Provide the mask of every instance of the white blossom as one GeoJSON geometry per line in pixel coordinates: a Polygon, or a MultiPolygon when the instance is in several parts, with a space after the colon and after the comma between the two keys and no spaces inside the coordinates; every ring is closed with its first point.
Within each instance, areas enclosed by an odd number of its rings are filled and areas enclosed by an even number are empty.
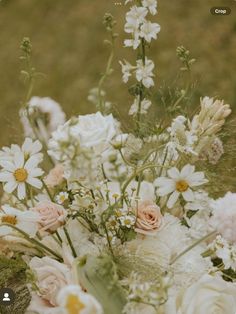
{"type": "Polygon", "coordinates": [[[157,35],[160,31],[160,25],[156,23],[152,23],[149,21],[145,21],[142,25],[140,29],[140,37],[144,38],[148,43],[150,43],[152,39],[157,39],[157,35]]]}
{"type": "Polygon", "coordinates": [[[154,85],[153,77],[154,77],[153,71],[154,69],[154,64],[152,60],[146,58],[144,63],[142,59],[137,60],[136,79],[143,84],[146,88],[149,88],[154,85]]]}

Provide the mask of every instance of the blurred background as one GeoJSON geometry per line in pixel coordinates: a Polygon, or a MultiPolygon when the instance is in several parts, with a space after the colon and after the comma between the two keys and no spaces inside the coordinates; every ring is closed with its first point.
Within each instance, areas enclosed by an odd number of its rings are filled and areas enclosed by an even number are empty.
{"type": "MultiPolygon", "coordinates": [[[[117,21],[117,31],[120,35],[116,43],[115,56],[113,67],[115,71],[106,84],[106,89],[109,100],[115,103],[122,117],[128,112],[132,99],[128,94],[127,87],[122,83],[120,67],[118,61],[124,58],[133,62],[135,54],[133,51],[122,47],[125,36],[123,30],[125,13],[128,9],[122,5],[115,5],[115,2],[124,2],[121,0],[0,0],[0,141],[0,146],[19,141],[22,135],[19,122],[18,112],[26,91],[26,87],[20,75],[23,65],[19,58],[21,52],[19,48],[23,37],[30,37],[33,45],[33,63],[37,70],[46,74],[37,80],[33,94],[39,96],[48,96],[54,99],[62,105],[67,115],[92,112],[96,109],[87,100],[88,93],[91,88],[96,86],[101,74],[105,67],[109,52],[103,42],[107,35],[102,21],[105,12],[111,12],[117,21]]],[[[196,83],[195,100],[198,104],[200,96],[208,95],[222,98],[236,109],[236,2],[232,0],[202,0],[194,1],[184,0],[159,0],[159,13],[155,18],[162,28],[157,41],[152,44],[151,56],[155,62],[156,86],[154,92],[166,84],[171,84],[175,79],[181,64],[176,56],[176,46],[183,45],[189,49],[192,56],[196,58],[197,62],[193,68],[193,73],[196,83]],[[233,12],[227,16],[214,16],[209,13],[212,6],[229,6],[233,12]]]]}

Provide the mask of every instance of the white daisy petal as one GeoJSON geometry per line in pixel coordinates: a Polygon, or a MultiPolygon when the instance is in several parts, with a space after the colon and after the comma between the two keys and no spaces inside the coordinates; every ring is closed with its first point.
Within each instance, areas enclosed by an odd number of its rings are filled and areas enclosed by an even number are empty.
{"type": "Polygon", "coordinates": [[[16,188],[17,186],[17,182],[15,181],[11,181],[7,182],[4,186],[4,191],[8,193],[12,193],[16,188]]]}
{"type": "Polygon", "coordinates": [[[37,157],[33,156],[29,158],[25,164],[24,168],[29,171],[33,168],[37,167],[40,161],[37,157]]]}
{"type": "Polygon", "coordinates": [[[204,172],[196,172],[192,174],[188,177],[188,179],[189,185],[192,186],[197,186],[207,183],[208,181],[204,176],[204,172]]]}
{"type": "Polygon", "coordinates": [[[38,179],[30,176],[28,177],[26,182],[34,187],[38,189],[41,189],[42,187],[42,182],[38,179]]]}
{"type": "Polygon", "coordinates": [[[175,183],[172,181],[169,182],[169,183],[165,185],[158,188],[157,191],[157,195],[159,196],[163,196],[167,195],[171,193],[175,190],[175,183]]]}
{"type": "Polygon", "coordinates": [[[161,187],[171,183],[172,182],[174,181],[169,178],[164,177],[160,177],[156,179],[154,183],[156,185],[154,186],[161,187]]]}
{"type": "Polygon", "coordinates": [[[195,199],[193,191],[190,189],[186,190],[188,191],[182,192],[182,194],[184,199],[189,202],[191,201],[195,201],[193,200],[195,199]]]}
{"type": "Polygon", "coordinates": [[[1,165],[4,169],[5,170],[6,170],[10,172],[14,172],[15,170],[15,166],[12,162],[4,160],[1,160],[0,163],[0,167],[1,165]]]}
{"type": "Polygon", "coordinates": [[[10,172],[1,172],[0,175],[0,182],[6,182],[12,180],[13,176],[14,175],[10,172]]]}
{"type": "Polygon", "coordinates": [[[14,163],[16,168],[23,168],[24,164],[24,156],[23,152],[18,152],[20,153],[15,154],[14,159],[14,163]]]}
{"type": "Polygon", "coordinates": [[[171,195],[168,200],[167,205],[168,208],[172,208],[178,199],[178,198],[180,194],[178,191],[174,191],[171,195]]]}
{"type": "Polygon", "coordinates": [[[173,179],[178,179],[180,177],[180,173],[178,169],[175,167],[172,168],[167,171],[169,177],[173,179]]]}
{"type": "Polygon", "coordinates": [[[188,164],[184,166],[181,171],[180,174],[182,178],[186,178],[187,177],[193,173],[194,173],[195,169],[195,166],[188,164]]]}
{"type": "Polygon", "coordinates": [[[38,177],[43,175],[44,171],[43,170],[39,168],[35,168],[35,169],[30,170],[30,176],[33,177],[38,177]]]}
{"type": "Polygon", "coordinates": [[[25,198],[26,194],[26,190],[25,183],[19,183],[17,189],[17,194],[19,199],[21,200],[25,198]]]}

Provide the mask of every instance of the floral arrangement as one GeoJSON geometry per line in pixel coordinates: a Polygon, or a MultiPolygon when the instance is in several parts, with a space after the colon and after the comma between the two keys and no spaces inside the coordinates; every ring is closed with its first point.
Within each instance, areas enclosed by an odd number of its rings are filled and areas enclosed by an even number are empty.
{"type": "MultiPolygon", "coordinates": [[[[176,92],[176,98],[168,110],[174,116],[168,124],[158,116],[150,126],[152,105],[151,89],[154,85],[154,63],[147,55],[148,50],[160,31],[160,25],[152,21],[157,13],[157,0],[127,0],[125,4],[129,7],[126,17],[125,30],[128,37],[123,44],[138,55],[134,64],[124,60],[120,62],[125,84],[134,81],[128,90],[135,99],[129,110],[130,129],[125,130],[112,112],[114,107],[107,99],[102,86],[107,77],[111,75],[115,40],[118,35],[114,32],[115,22],[110,14],[105,14],[104,23],[111,38],[108,42],[111,47],[111,52],[106,69],[97,87],[91,90],[88,99],[98,107],[97,113],[73,117],[66,121],[66,117],[59,104],[49,98],[32,97],[33,84],[38,74],[31,64],[31,45],[28,39],[23,40],[21,48],[23,53],[22,58],[28,67],[23,73],[30,86],[21,107],[20,114],[25,136],[22,146],[13,144],[0,150],[0,178],[4,192],[1,202],[0,219],[0,242],[1,254],[12,262],[17,261],[24,267],[26,288],[30,295],[30,300],[19,313],[58,314],[162,314],[190,314],[236,313],[236,194],[226,189],[220,197],[214,197],[211,187],[217,184],[213,175],[225,150],[221,139],[226,119],[231,113],[230,106],[215,98],[203,97],[193,115],[178,114],[180,103],[186,99],[189,87],[176,92]]],[[[189,74],[195,61],[184,47],[178,47],[177,55],[182,63],[181,71],[189,74]]]]}

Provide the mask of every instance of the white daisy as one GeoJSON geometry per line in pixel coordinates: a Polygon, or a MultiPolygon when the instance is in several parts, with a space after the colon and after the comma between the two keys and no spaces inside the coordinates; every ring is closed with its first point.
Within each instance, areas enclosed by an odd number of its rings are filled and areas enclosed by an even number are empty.
{"type": "Polygon", "coordinates": [[[69,194],[66,192],[61,192],[56,196],[56,200],[58,204],[63,204],[67,199],[68,201],[69,194]]]}
{"type": "Polygon", "coordinates": [[[183,167],[181,171],[174,167],[167,171],[168,177],[160,177],[155,180],[155,184],[157,187],[157,196],[165,196],[171,194],[167,203],[167,208],[172,208],[178,199],[181,194],[186,202],[195,200],[194,193],[191,188],[197,187],[208,182],[208,181],[204,176],[204,172],[194,172],[196,167],[188,164],[183,167]]]}
{"type": "Polygon", "coordinates": [[[21,211],[17,209],[13,208],[8,205],[3,205],[1,210],[0,213],[0,236],[5,236],[10,234],[15,233],[14,229],[10,227],[6,226],[1,226],[1,224],[9,224],[15,226],[21,230],[27,233],[30,237],[34,237],[36,234],[38,230],[38,226],[39,216],[37,213],[30,211],[21,211]]]}
{"type": "Polygon", "coordinates": [[[19,145],[13,144],[9,147],[3,147],[1,151],[0,152],[0,160],[2,160],[13,161],[14,157],[14,155],[23,152],[26,160],[33,155],[36,159],[37,157],[40,163],[43,159],[43,154],[41,153],[40,152],[42,148],[42,143],[38,140],[34,141],[30,138],[26,138],[24,142],[21,147],[19,145]]]}
{"type": "Polygon", "coordinates": [[[26,195],[26,184],[30,185],[38,189],[42,188],[42,183],[37,177],[43,176],[43,170],[38,167],[39,161],[38,157],[31,156],[26,162],[24,152],[19,151],[19,153],[14,155],[11,160],[0,159],[0,165],[3,169],[0,172],[0,182],[4,182],[4,192],[11,193],[17,189],[17,195],[20,200],[24,199],[26,195]]]}
{"type": "Polygon", "coordinates": [[[26,138],[21,148],[22,152],[24,152],[25,157],[26,161],[29,157],[34,156],[36,159],[37,157],[40,163],[43,159],[43,154],[41,153],[40,152],[42,148],[42,144],[41,143],[39,140],[34,141],[30,138],[26,138]]]}
{"type": "Polygon", "coordinates": [[[135,217],[130,215],[125,215],[127,216],[123,216],[119,218],[120,221],[122,226],[126,227],[127,228],[132,228],[130,227],[134,226],[136,219],[135,217]]]}
{"type": "Polygon", "coordinates": [[[98,302],[93,296],[87,293],[83,292],[79,285],[67,285],[66,287],[62,288],[58,295],[57,299],[58,303],[61,308],[61,313],[69,314],[70,313],[92,314],[102,314],[103,312],[101,305],[98,302]]]}

